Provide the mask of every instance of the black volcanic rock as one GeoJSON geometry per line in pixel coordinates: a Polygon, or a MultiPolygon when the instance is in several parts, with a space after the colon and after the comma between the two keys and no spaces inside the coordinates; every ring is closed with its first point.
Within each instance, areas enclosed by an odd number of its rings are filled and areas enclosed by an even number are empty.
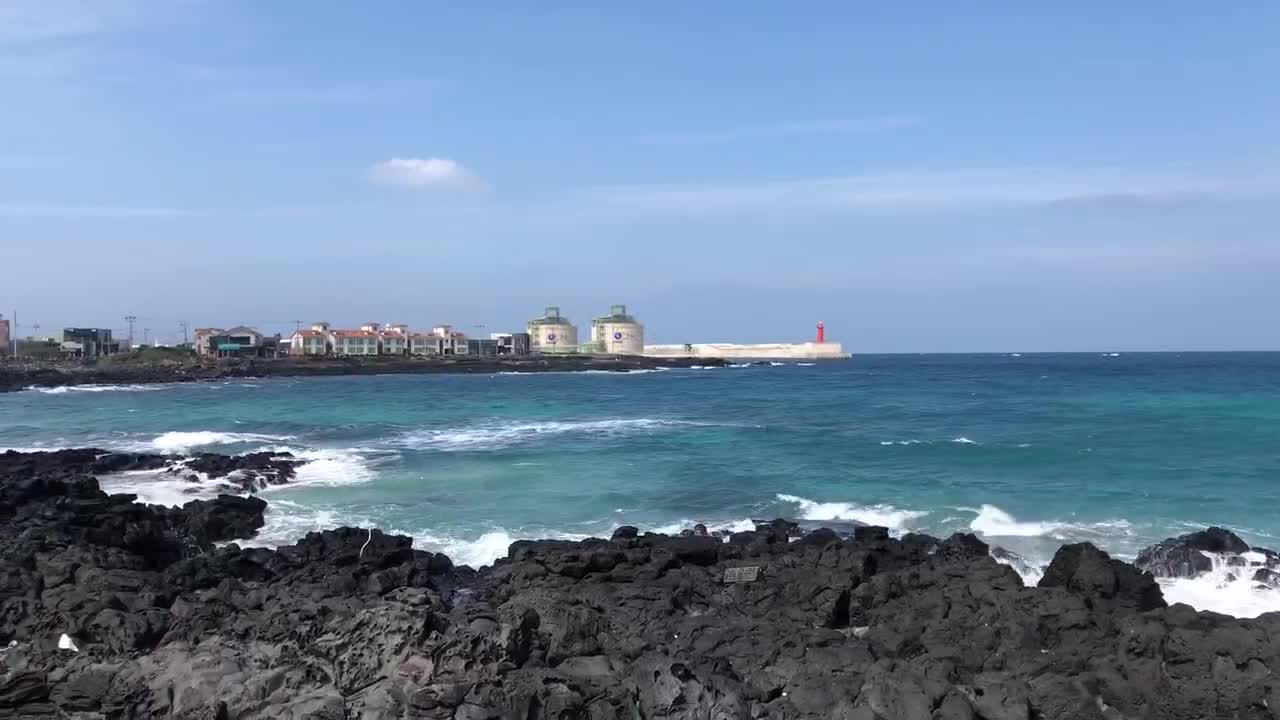
{"type": "Polygon", "coordinates": [[[1155,577],[1192,578],[1213,568],[1213,561],[1203,553],[1238,555],[1250,551],[1249,545],[1229,530],[1217,527],[1211,527],[1205,530],[1169,539],[1146,548],[1139,553],[1135,561],[1135,566],[1152,573],[1155,577]]]}
{"type": "Polygon", "coordinates": [[[1111,559],[1107,553],[1086,542],[1060,547],[1037,586],[1044,588],[1060,587],[1075,592],[1102,606],[1112,605],[1141,612],[1166,606],[1161,589],[1150,573],[1143,572],[1124,562],[1111,559]]]}
{"type": "Polygon", "coordinates": [[[296,458],[290,453],[257,452],[233,456],[203,453],[182,461],[170,470],[175,473],[194,472],[202,474],[211,479],[221,479],[228,488],[241,492],[255,492],[266,487],[285,484],[295,476],[297,467],[307,462],[296,458]]]}
{"type": "Polygon", "coordinates": [[[794,541],[771,523],[726,543],[712,537],[665,537],[621,527],[612,540],[516,542],[496,565],[476,572],[374,529],[345,528],[315,533],[278,550],[213,544],[261,525],[262,499],[225,497],[170,509],[132,504],[130,496],[106,496],[90,476],[70,476],[57,464],[44,474],[8,457],[24,473],[0,475],[0,718],[196,718],[600,720],[738,718],[881,720],[1080,720],[1226,718],[1273,720],[1280,693],[1273,679],[1280,668],[1280,614],[1242,621],[1180,606],[1165,608],[1152,578],[1086,544],[1060,550],[1040,588],[1028,588],[974,536],[892,538],[872,530],[852,539],[821,529],[794,541]],[[62,633],[78,650],[57,649],[62,633]]]}

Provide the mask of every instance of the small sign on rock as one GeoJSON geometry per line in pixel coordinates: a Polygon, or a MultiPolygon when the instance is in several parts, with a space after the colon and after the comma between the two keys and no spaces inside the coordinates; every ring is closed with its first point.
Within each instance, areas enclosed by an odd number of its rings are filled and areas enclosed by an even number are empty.
{"type": "Polygon", "coordinates": [[[758,578],[760,570],[760,566],[747,566],[743,567],[737,567],[727,568],[724,573],[723,583],[744,583],[755,582],[758,578]]]}

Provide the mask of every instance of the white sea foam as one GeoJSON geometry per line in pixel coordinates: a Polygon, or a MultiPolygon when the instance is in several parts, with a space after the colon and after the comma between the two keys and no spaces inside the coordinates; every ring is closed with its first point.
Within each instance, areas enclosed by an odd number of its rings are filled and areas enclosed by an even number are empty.
{"type": "Polygon", "coordinates": [[[262,492],[282,490],[301,485],[334,486],[350,485],[366,483],[375,477],[375,472],[368,459],[360,454],[357,448],[329,448],[301,449],[288,446],[276,446],[266,449],[276,453],[288,453],[306,462],[296,468],[296,475],[286,484],[264,488],[262,492]]]}
{"type": "Polygon", "coordinates": [[[554,437],[581,436],[607,438],[664,432],[680,428],[704,426],[708,424],[689,421],[651,418],[632,418],[577,421],[552,421],[529,423],[493,422],[461,427],[411,432],[400,437],[394,444],[414,449],[431,449],[448,452],[496,450],[554,437]]]}
{"type": "Polygon", "coordinates": [[[984,504],[977,511],[978,515],[970,523],[970,530],[987,536],[1002,537],[1031,537],[1051,535],[1063,527],[1063,523],[1049,522],[1021,522],[997,506],[984,504]]]}
{"type": "Polygon", "coordinates": [[[179,506],[196,499],[207,499],[217,494],[217,487],[206,478],[194,473],[173,474],[162,470],[148,470],[117,473],[101,476],[98,481],[103,490],[109,493],[127,493],[136,495],[139,503],[160,505],[172,507],[179,506]],[[190,482],[185,477],[194,474],[198,477],[198,482],[190,482]]]}
{"type": "Polygon", "coordinates": [[[497,559],[507,556],[510,545],[517,540],[538,539],[583,540],[590,536],[576,533],[553,532],[515,533],[501,528],[497,528],[473,538],[464,538],[448,535],[441,535],[428,532],[412,533],[415,547],[434,552],[444,553],[457,565],[467,565],[474,568],[490,565],[497,559]]]}
{"type": "Polygon", "coordinates": [[[799,362],[801,363],[796,363],[797,366],[804,367],[811,367],[816,365],[816,363],[808,362],[799,362]]]}
{"type": "Polygon", "coordinates": [[[927,440],[911,439],[906,440],[898,440],[880,441],[880,445],[885,446],[892,446],[894,445],[905,446],[921,444],[932,444],[932,442],[927,440]]]}
{"type": "Polygon", "coordinates": [[[847,502],[819,502],[797,496],[785,494],[779,494],[775,497],[782,502],[799,505],[799,518],[807,520],[851,520],[873,525],[886,527],[892,530],[902,530],[913,520],[928,513],[904,510],[885,504],[863,505],[847,502]]]}
{"type": "Polygon", "coordinates": [[[1255,568],[1228,566],[1226,556],[1205,552],[1213,563],[1212,569],[1194,578],[1159,578],[1166,601],[1170,603],[1184,603],[1200,610],[1211,611],[1243,618],[1252,618],[1264,613],[1280,611],[1280,590],[1260,586],[1251,580],[1255,568]]]}
{"type": "Polygon", "coordinates": [[[774,361],[769,363],[771,367],[781,367],[786,365],[788,363],[774,361]]]}
{"type": "Polygon", "coordinates": [[[174,431],[158,436],[149,443],[152,449],[170,453],[177,453],[207,446],[262,442],[275,442],[291,440],[293,436],[280,436],[252,433],[234,433],[210,431],[194,431],[184,432],[174,431]]]}
{"type": "Polygon", "coordinates": [[[132,392],[139,392],[156,391],[170,386],[166,385],[146,385],[135,384],[131,385],[85,385],[59,386],[51,388],[32,386],[25,389],[43,394],[58,395],[72,393],[132,392]]]}
{"type": "Polygon", "coordinates": [[[954,438],[949,442],[960,444],[978,445],[979,443],[966,437],[961,436],[954,438]]]}

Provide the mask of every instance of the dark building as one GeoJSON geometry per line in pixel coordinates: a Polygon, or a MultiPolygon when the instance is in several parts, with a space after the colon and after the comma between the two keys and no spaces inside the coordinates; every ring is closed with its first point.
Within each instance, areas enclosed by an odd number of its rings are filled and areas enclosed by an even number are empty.
{"type": "Polygon", "coordinates": [[[529,333],[522,332],[498,336],[496,340],[498,344],[497,349],[497,354],[502,355],[527,355],[530,353],[531,337],[529,333]]]}
{"type": "Polygon", "coordinates": [[[0,356],[5,356],[9,354],[11,350],[10,343],[10,320],[0,318],[0,356]]]}
{"type": "Polygon", "coordinates": [[[95,328],[64,328],[62,336],[61,350],[65,354],[77,357],[91,358],[114,354],[120,351],[119,341],[113,340],[111,329],[95,328]]]}
{"type": "Polygon", "coordinates": [[[488,357],[499,355],[499,341],[494,339],[467,339],[468,354],[473,356],[488,357]]]}

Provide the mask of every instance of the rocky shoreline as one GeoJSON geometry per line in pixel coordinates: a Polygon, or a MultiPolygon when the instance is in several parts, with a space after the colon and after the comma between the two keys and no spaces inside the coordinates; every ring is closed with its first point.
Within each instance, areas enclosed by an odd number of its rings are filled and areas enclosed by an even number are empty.
{"type": "MultiPolygon", "coordinates": [[[[133,496],[102,493],[93,473],[159,462],[151,456],[115,456],[88,451],[0,455],[0,718],[250,718],[619,719],[842,718],[848,720],[1102,720],[1178,718],[1274,719],[1280,711],[1280,613],[1244,620],[1167,605],[1152,574],[1113,559],[1087,543],[1061,547],[1038,587],[1028,587],[974,535],[892,537],[881,527],[800,532],[794,524],[777,520],[724,539],[703,536],[667,537],[621,527],[609,540],[516,542],[495,566],[474,571],[372,528],[340,528],[310,535],[276,551],[223,543],[249,537],[262,526],[265,501],[225,495],[172,508],[139,505],[133,496]]],[[[1150,547],[1145,561],[1162,573],[1196,572],[1201,552],[1214,547],[1256,573],[1273,558],[1217,528],[1150,547]]]]}
{"type": "Polygon", "coordinates": [[[62,361],[0,361],[0,393],[27,389],[88,385],[124,385],[193,382],[248,378],[402,374],[472,374],[607,371],[613,372],[723,366],[726,361],[715,359],[575,356],[527,356],[496,358],[304,358],[208,360],[192,358],[180,360],[145,361],[122,358],[90,363],[62,361]]]}

